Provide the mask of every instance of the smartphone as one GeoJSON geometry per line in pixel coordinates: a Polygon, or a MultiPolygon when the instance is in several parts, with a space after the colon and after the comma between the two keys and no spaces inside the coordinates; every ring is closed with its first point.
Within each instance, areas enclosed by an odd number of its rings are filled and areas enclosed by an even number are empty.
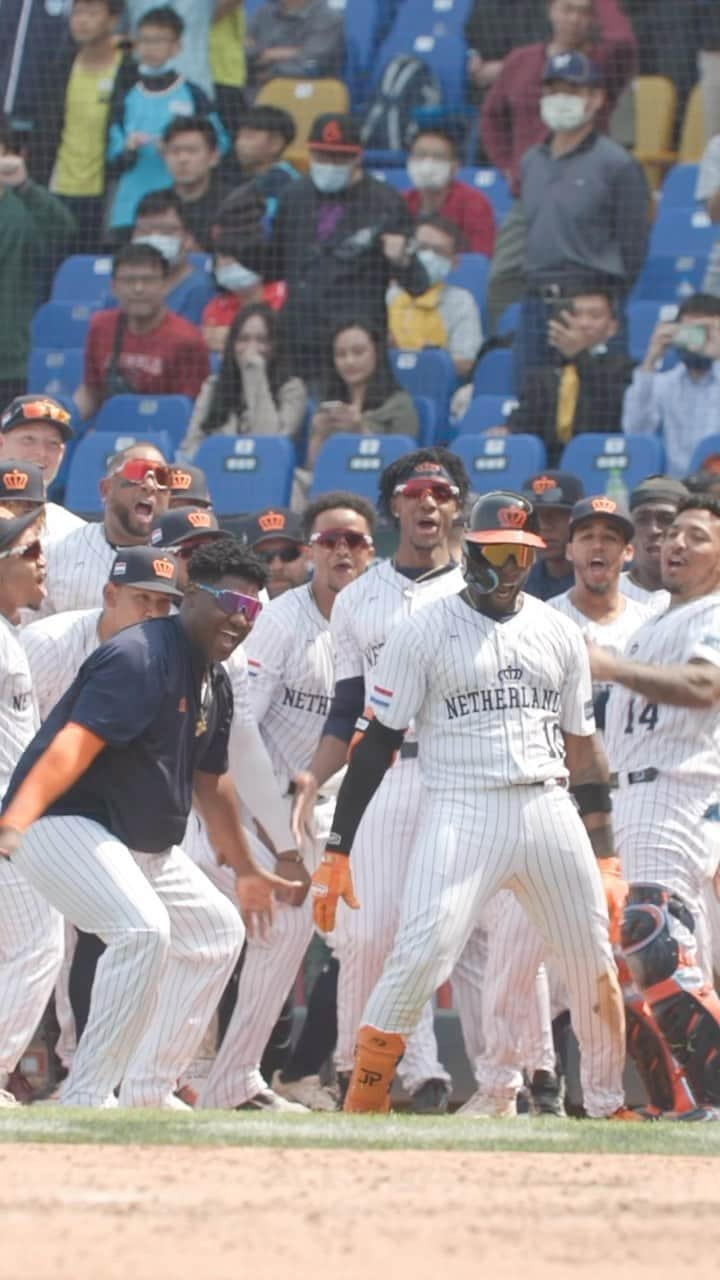
{"type": "Polygon", "coordinates": [[[549,320],[562,321],[562,317],[563,313],[567,313],[574,314],[574,301],[570,298],[557,297],[546,300],[546,306],[549,320]]]}
{"type": "Polygon", "coordinates": [[[704,351],[708,340],[708,326],[700,324],[680,324],[673,338],[673,346],[689,352],[700,353],[704,351]]]}

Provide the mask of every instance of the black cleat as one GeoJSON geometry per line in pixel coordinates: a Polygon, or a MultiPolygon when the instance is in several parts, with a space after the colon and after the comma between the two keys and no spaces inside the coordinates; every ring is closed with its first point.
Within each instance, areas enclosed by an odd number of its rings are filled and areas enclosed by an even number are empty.
{"type": "Polygon", "coordinates": [[[552,1116],[558,1118],[565,1118],[566,1113],[563,1101],[561,1083],[555,1073],[544,1070],[539,1070],[534,1073],[530,1086],[530,1111],[532,1116],[552,1116]]]}
{"type": "Polygon", "coordinates": [[[444,1080],[437,1078],[431,1078],[423,1083],[410,1097],[409,1108],[410,1112],[423,1115],[441,1115],[447,1113],[450,1099],[450,1087],[444,1080]]]}

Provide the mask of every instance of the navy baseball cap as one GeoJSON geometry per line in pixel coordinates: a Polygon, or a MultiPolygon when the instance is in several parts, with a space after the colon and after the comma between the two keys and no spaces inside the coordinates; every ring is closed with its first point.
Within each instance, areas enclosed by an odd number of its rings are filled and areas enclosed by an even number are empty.
{"type": "Polygon", "coordinates": [[[182,498],[184,505],[204,506],[211,507],[211,499],[206,476],[202,469],[192,464],[171,464],[170,471],[170,500],[182,498]]]}
{"type": "Polygon", "coordinates": [[[12,546],[21,533],[42,515],[42,511],[37,508],[16,517],[8,517],[0,515],[0,549],[4,550],[12,546]]]}
{"type": "Polygon", "coordinates": [[[38,505],[44,504],[46,500],[45,487],[42,470],[35,464],[30,462],[17,462],[12,460],[0,464],[0,504],[16,502],[32,502],[38,505]]]}
{"type": "Polygon", "coordinates": [[[573,506],[569,527],[569,535],[571,539],[578,525],[590,519],[603,519],[619,528],[628,543],[632,540],[634,533],[634,527],[628,511],[613,499],[606,495],[584,497],[573,506]]]}
{"type": "Polygon", "coordinates": [[[284,507],[274,507],[265,509],[249,518],[242,529],[243,539],[247,547],[253,548],[270,539],[282,539],[302,545],[306,542],[301,519],[297,514],[284,507]]]}
{"type": "Polygon", "coordinates": [[[176,560],[171,556],[164,555],[162,550],[145,546],[127,547],[117,553],[111,568],[108,581],[121,586],[128,585],[172,596],[178,602],[182,597],[182,592],[178,585],[176,560]]]}
{"type": "Polygon", "coordinates": [[[575,85],[579,87],[597,87],[602,83],[598,67],[582,52],[574,51],[554,55],[549,58],[546,64],[543,75],[543,82],[558,81],[575,85]]]}
{"type": "Polygon", "coordinates": [[[192,506],[172,508],[162,515],[158,525],[151,531],[150,546],[167,548],[181,545],[188,542],[212,541],[229,535],[219,528],[216,516],[210,509],[192,506]]]}
{"type": "Polygon", "coordinates": [[[39,394],[28,394],[15,397],[0,415],[0,432],[6,433],[24,425],[35,425],[45,423],[58,429],[65,443],[73,437],[72,415],[59,401],[47,395],[39,394]]]}
{"type": "Polygon", "coordinates": [[[571,510],[584,495],[584,487],[582,481],[572,473],[555,470],[547,470],[532,476],[524,482],[522,490],[524,494],[532,503],[534,508],[549,507],[571,510]]]}

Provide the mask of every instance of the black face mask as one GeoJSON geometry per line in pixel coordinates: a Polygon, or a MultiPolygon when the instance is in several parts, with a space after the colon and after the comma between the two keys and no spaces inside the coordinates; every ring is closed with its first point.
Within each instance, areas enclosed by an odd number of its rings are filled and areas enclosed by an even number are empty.
{"type": "Polygon", "coordinates": [[[689,371],[702,372],[708,372],[714,363],[711,357],[692,352],[684,348],[675,348],[679,358],[689,371]]]}

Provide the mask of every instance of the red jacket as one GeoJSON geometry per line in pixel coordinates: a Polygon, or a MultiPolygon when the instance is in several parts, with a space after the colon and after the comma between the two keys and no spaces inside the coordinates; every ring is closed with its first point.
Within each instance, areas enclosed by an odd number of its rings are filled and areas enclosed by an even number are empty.
{"type": "MultiPolygon", "coordinates": [[[[468,243],[468,252],[492,256],[494,250],[496,230],[493,207],[485,195],[468,184],[453,179],[445,201],[439,210],[439,214],[460,228],[468,243]]],[[[411,190],[404,193],[404,198],[414,219],[420,215],[420,193],[416,190],[411,190]]]]}

